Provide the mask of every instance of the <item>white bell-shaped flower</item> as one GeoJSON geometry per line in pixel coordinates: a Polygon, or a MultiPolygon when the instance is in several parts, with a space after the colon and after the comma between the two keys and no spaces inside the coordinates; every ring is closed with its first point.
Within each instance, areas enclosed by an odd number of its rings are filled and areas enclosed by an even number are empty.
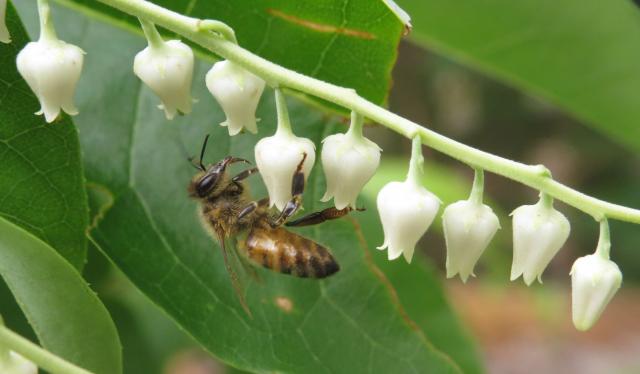
{"type": "Polygon", "coordinates": [[[57,118],[61,109],[70,115],[75,115],[79,112],[73,102],[76,86],[82,70],[84,52],[77,46],[65,43],[57,38],[50,19],[49,8],[46,4],[39,4],[41,27],[41,33],[39,41],[28,43],[19,53],[16,61],[18,70],[38,99],[41,105],[41,110],[35,114],[44,114],[46,121],[51,122],[57,118]]]}
{"type": "Polygon", "coordinates": [[[367,182],[371,179],[379,165],[381,149],[373,142],[363,137],[362,133],[363,117],[353,111],[351,126],[347,133],[331,135],[324,139],[321,156],[322,162],[327,184],[327,189],[321,201],[325,202],[333,198],[335,207],[340,210],[348,207],[355,208],[357,196],[367,182]]]}
{"type": "Polygon", "coordinates": [[[0,0],[0,42],[6,43],[10,43],[11,41],[9,32],[7,27],[6,24],[5,17],[6,19],[6,12],[7,0],[0,0]]]}
{"type": "Polygon", "coordinates": [[[473,188],[469,199],[458,201],[445,208],[442,218],[447,251],[446,267],[448,279],[458,274],[465,284],[470,274],[474,276],[474,268],[476,263],[500,227],[498,218],[490,207],[482,203],[483,179],[483,170],[477,170],[473,188]]]}
{"type": "Polygon", "coordinates": [[[261,139],[255,146],[255,157],[256,163],[268,192],[271,207],[275,205],[280,211],[292,197],[292,179],[297,167],[306,155],[302,168],[306,180],[310,173],[315,160],[315,146],[311,140],[295,136],[292,131],[284,97],[280,90],[276,88],[276,101],[278,112],[278,127],[275,135],[261,139]]]}
{"type": "Polygon", "coordinates": [[[252,133],[257,133],[257,127],[255,113],[261,96],[265,86],[265,81],[230,61],[225,60],[215,63],[206,76],[206,84],[208,89],[221,106],[226,116],[226,121],[220,125],[228,127],[229,135],[232,136],[238,134],[244,129],[252,133]]]}
{"type": "Polygon", "coordinates": [[[551,260],[567,240],[570,232],[570,224],[566,217],[553,208],[553,201],[551,197],[543,193],[538,204],[522,206],[512,212],[513,220],[513,262],[511,272],[511,281],[515,280],[522,275],[525,283],[529,286],[536,278],[541,282],[541,275],[551,260]]]}
{"type": "Polygon", "coordinates": [[[416,136],[413,140],[412,154],[408,176],[404,182],[390,182],[381,189],[377,197],[377,206],[384,233],[384,243],[378,249],[382,250],[388,249],[388,260],[394,260],[402,254],[407,262],[411,262],[417,242],[425,233],[433,221],[439,209],[441,202],[435,195],[420,185],[421,170],[423,162],[420,137],[416,136]]]}
{"type": "Polygon", "coordinates": [[[32,362],[28,360],[19,354],[12,351],[5,352],[0,352],[0,373],[5,374],[38,374],[38,367],[32,362]]]}
{"type": "Polygon", "coordinates": [[[163,41],[152,23],[141,21],[150,45],[136,55],[134,61],[134,73],[163,101],[159,108],[164,110],[167,119],[172,120],[178,112],[186,114],[191,113],[192,105],[191,88],[194,65],[194,56],[190,47],[178,40],[163,41]]]}
{"type": "Polygon", "coordinates": [[[574,325],[578,330],[585,331],[591,328],[597,321],[605,308],[622,284],[622,274],[618,266],[609,259],[610,242],[609,237],[608,224],[605,219],[601,224],[601,236],[595,253],[577,259],[574,263],[570,273],[572,281],[572,317],[574,325]]]}

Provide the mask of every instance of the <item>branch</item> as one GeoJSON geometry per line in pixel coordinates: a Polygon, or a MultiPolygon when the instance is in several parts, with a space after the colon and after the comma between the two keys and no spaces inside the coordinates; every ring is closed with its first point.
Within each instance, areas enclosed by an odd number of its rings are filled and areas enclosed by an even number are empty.
{"type": "Polygon", "coordinates": [[[258,56],[230,41],[224,39],[225,31],[213,29],[211,22],[185,16],[144,0],[98,0],[101,2],[134,16],[143,18],[185,37],[216,54],[234,62],[267,81],[273,87],[284,86],[323,99],[356,112],[410,139],[419,136],[423,144],[467,164],[473,168],[482,169],[513,180],[545,193],[592,216],[597,221],[609,218],[640,224],[640,210],[614,204],[589,196],[553,180],[550,172],[544,165],[528,165],[497,156],[471,147],[430,130],[374,104],[361,97],[352,89],[338,86],[292,71],[258,56]]]}
{"type": "Polygon", "coordinates": [[[38,365],[41,368],[56,374],[91,374],[91,372],[74,365],[35,344],[10,330],[0,323],[0,347],[7,348],[17,353],[38,365]]]}

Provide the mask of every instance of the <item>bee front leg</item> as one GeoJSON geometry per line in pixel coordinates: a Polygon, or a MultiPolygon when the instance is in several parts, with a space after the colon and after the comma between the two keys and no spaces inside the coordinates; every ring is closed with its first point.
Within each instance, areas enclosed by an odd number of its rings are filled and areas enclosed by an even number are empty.
{"type": "Polygon", "coordinates": [[[239,182],[258,172],[258,168],[253,168],[242,171],[231,179],[235,183],[239,182]]]}

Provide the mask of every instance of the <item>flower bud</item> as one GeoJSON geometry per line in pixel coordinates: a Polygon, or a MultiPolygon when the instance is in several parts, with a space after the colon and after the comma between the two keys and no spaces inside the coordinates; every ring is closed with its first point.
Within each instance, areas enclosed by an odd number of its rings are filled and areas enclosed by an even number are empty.
{"type": "Polygon", "coordinates": [[[572,281],[572,316],[574,325],[578,330],[585,331],[591,328],[599,318],[605,308],[622,284],[622,274],[617,265],[609,259],[610,245],[610,237],[608,221],[604,218],[600,223],[600,236],[597,248],[594,254],[578,258],[574,263],[570,273],[572,281]]]}
{"type": "Polygon", "coordinates": [[[541,282],[541,275],[551,260],[567,240],[570,232],[570,224],[566,217],[553,208],[552,198],[543,193],[539,202],[534,205],[521,206],[512,212],[513,220],[513,241],[514,249],[511,277],[512,282],[521,275],[528,286],[537,278],[541,282]]]}
{"type": "Polygon", "coordinates": [[[436,196],[419,184],[423,162],[420,137],[416,136],[413,140],[412,154],[408,176],[404,182],[390,182],[381,189],[377,197],[377,206],[384,233],[384,243],[378,249],[383,250],[388,248],[388,259],[393,260],[403,254],[406,261],[410,263],[417,243],[427,230],[433,221],[439,209],[441,202],[436,196]]]}
{"type": "Polygon", "coordinates": [[[597,254],[592,254],[577,259],[573,265],[570,273],[572,281],[572,311],[573,323],[578,330],[585,331],[592,327],[599,318],[606,306],[620,287],[622,280],[622,274],[617,265],[608,259],[603,258],[597,254]]]}
{"type": "Polygon", "coordinates": [[[268,192],[271,207],[275,205],[280,211],[292,197],[292,182],[295,171],[306,153],[306,158],[302,167],[305,179],[309,176],[315,160],[315,146],[311,140],[295,136],[291,130],[283,94],[277,88],[276,93],[276,101],[278,108],[278,128],[274,136],[262,138],[255,146],[255,160],[268,192]]]}
{"type": "Polygon", "coordinates": [[[327,189],[321,201],[326,202],[333,197],[336,208],[341,210],[349,206],[355,208],[357,196],[361,190],[374,174],[379,164],[381,149],[373,142],[363,137],[361,133],[362,117],[354,113],[352,117],[352,128],[345,134],[339,134],[331,135],[324,139],[321,157],[327,184],[327,189]]]}
{"type": "Polygon", "coordinates": [[[5,374],[38,374],[38,369],[36,365],[22,356],[12,351],[5,352],[0,352],[0,373],[5,374]]]}
{"type": "Polygon", "coordinates": [[[70,115],[76,115],[78,111],[73,102],[73,98],[78,80],[82,69],[84,52],[78,47],[54,38],[42,38],[38,41],[28,43],[19,53],[17,57],[17,69],[41,103],[41,110],[35,114],[44,114],[46,121],[51,122],[57,118],[61,109],[70,115]]]}
{"type": "Polygon", "coordinates": [[[470,274],[475,276],[473,269],[478,260],[500,227],[498,218],[489,206],[483,204],[479,201],[458,201],[448,206],[443,213],[443,226],[447,250],[446,268],[448,279],[459,273],[461,279],[465,284],[470,274]]]}
{"type": "Polygon", "coordinates": [[[259,101],[261,95],[264,89],[265,83],[263,80],[228,60],[216,62],[206,75],[206,84],[208,89],[218,102],[222,108],[226,116],[226,121],[220,124],[223,126],[227,126],[230,136],[237,135],[244,127],[253,134],[257,133],[257,128],[255,114],[259,101]]]}
{"type": "Polygon", "coordinates": [[[403,182],[390,182],[381,189],[377,197],[377,205],[384,232],[384,243],[378,249],[388,249],[388,259],[393,260],[403,254],[407,262],[411,262],[415,247],[418,241],[425,233],[433,221],[439,209],[440,201],[434,194],[422,187],[410,181],[403,182]]]}
{"type": "Polygon", "coordinates": [[[7,0],[0,0],[0,42],[6,43],[10,43],[11,42],[10,35],[8,29],[6,25],[5,16],[6,18],[6,10],[7,0]]]}
{"type": "Polygon", "coordinates": [[[159,108],[164,110],[167,119],[172,120],[178,111],[184,114],[191,113],[192,106],[191,87],[194,63],[194,56],[190,47],[178,40],[170,40],[166,42],[160,40],[158,45],[152,44],[137,54],[134,60],[134,73],[159,96],[162,102],[159,108]]]}

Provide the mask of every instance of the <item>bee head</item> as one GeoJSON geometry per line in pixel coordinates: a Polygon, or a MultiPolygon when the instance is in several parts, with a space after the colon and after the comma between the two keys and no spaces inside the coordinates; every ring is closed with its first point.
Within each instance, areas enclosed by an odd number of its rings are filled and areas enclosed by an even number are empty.
{"type": "Polygon", "coordinates": [[[189,161],[200,171],[192,178],[188,188],[189,196],[202,199],[215,194],[222,187],[223,189],[226,183],[220,183],[227,178],[226,173],[226,167],[231,164],[237,162],[244,162],[250,164],[250,162],[244,159],[227,156],[222,160],[215,164],[209,165],[205,167],[202,161],[209,136],[207,135],[203,144],[199,160],[196,162],[192,157],[189,161]]]}

